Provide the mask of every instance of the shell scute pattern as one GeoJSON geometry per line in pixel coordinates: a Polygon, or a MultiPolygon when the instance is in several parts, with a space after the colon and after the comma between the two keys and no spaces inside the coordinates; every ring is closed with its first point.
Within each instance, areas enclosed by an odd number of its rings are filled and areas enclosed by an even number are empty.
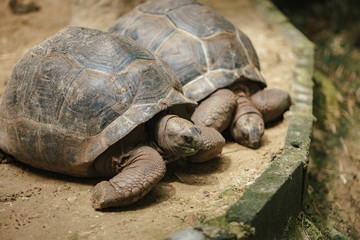
{"type": "Polygon", "coordinates": [[[38,68],[33,68],[29,65],[30,70],[25,78],[25,80],[32,83],[29,87],[23,89],[27,94],[21,103],[26,107],[23,108],[24,112],[24,117],[27,117],[39,122],[51,124],[56,123],[62,112],[65,101],[65,97],[70,89],[73,81],[80,75],[83,70],[82,66],[81,66],[74,61],[70,55],[62,53],[57,54],[53,53],[39,58],[38,68]],[[66,77],[70,81],[63,81],[66,77]],[[31,80],[26,80],[31,76],[31,80]],[[62,94],[57,94],[58,92],[62,92],[62,94]]]}
{"type": "Polygon", "coordinates": [[[243,44],[250,59],[250,63],[254,65],[259,71],[260,69],[260,64],[255,50],[249,38],[241,31],[237,29],[236,30],[236,31],[239,42],[243,44]]]}
{"type": "Polygon", "coordinates": [[[102,72],[106,74],[112,75],[120,72],[124,70],[133,62],[139,59],[154,60],[153,55],[149,52],[141,50],[143,49],[133,47],[133,43],[130,44],[124,40],[120,45],[115,36],[109,35],[101,35],[99,36],[95,36],[82,42],[77,44],[70,53],[74,58],[78,62],[83,66],[86,66],[87,69],[102,72]]]}
{"type": "Polygon", "coordinates": [[[133,39],[138,41],[143,44],[147,43],[147,47],[150,51],[155,52],[163,41],[165,39],[175,30],[173,26],[169,20],[163,15],[151,15],[146,14],[142,15],[139,15],[136,19],[137,22],[143,22],[139,25],[130,24],[128,29],[125,34],[133,39]],[[153,31],[149,32],[148,31],[149,28],[153,29],[153,31]]]}
{"type": "Polygon", "coordinates": [[[209,70],[224,69],[240,69],[244,67],[248,64],[247,59],[247,55],[244,48],[241,45],[239,41],[237,41],[235,33],[222,33],[217,35],[210,38],[204,39],[204,43],[208,58],[209,66],[209,70]]]}
{"type": "Polygon", "coordinates": [[[157,14],[165,14],[170,11],[189,5],[200,5],[199,3],[193,0],[175,1],[169,0],[165,0],[167,1],[152,1],[146,2],[140,6],[139,7],[138,9],[144,13],[157,14]]]}
{"type": "Polygon", "coordinates": [[[167,17],[171,20],[176,27],[180,29],[193,35],[198,38],[206,38],[223,32],[234,33],[236,28],[222,16],[213,10],[205,6],[201,5],[187,5],[167,13],[167,17]]]}
{"type": "Polygon", "coordinates": [[[201,43],[196,39],[189,35],[185,35],[178,31],[176,31],[170,35],[155,52],[157,54],[162,57],[165,61],[169,62],[176,73],[180,81],[183,85],[192,79],[206,73],[207,69],[206,64],[206,60],[201,43]]]}
{"type": "Polygon", "coordinates": [[[129,106],[131,99],[122,97],[121,86],[114,84],[113,80],[110,76],[86,69],[76,80],[73,84],[70,92],[68,93],[66,105],[64,105],[64,109],[61,113],[61,117],[59,117],[59,124],[67,128],[68,131],[74,132],[79,131],[89,136],[93,136],[99,133],[118,117],[122,113],[115,110],[114,105],[118,106],[127,107],[129,106]],[[76,123],[76,124],[68,126],[71,122],[76,123]]]}
{"type": "Polygon", "coordinates": [[[149,1],[140,5],[123,17],[117,20],[114,25],[110,27],[109,31],[122,35],[128,36],[140,42],[152,51],[160,56],[172,66],[183,86],[184,95],[196,101],[201,100],[217,90],[218,86],[226,87],[231,85],[238,80],[242,81],[246,78],[247,80],[257,82],[261,88],[266,87],[266,82],[259,72],[260,68],[256,53],[248,37],[216,11],[195,1],[165,1],[149,1]],[[219,82],[219,70],[226,78],[219,82]]]}
{"type": "Polygon", "coordinates": [[[182,94],[181,84],[168,66],[140,44],[131,39],[96,30],[78,27],[67,27],[40,43],[28,52],[16,66],[11,76],[0,106],[0,148],[5,150],[16,158],[36,167],[76,175],[88,175],[91,168],[91,162],[111,145],[118,141],[138,126],[147,121],[159,112],[175,105],[185,104],[194,105],[195,103],[186,98],[182,94]],[[77,165],[77,169],[69,167],[77,165]]]}

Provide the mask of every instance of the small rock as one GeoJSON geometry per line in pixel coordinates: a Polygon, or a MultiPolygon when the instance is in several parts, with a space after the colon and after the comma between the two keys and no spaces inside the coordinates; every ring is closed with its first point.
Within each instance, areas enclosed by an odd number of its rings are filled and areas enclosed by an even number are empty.
{"type": "Polygon", "coordinates": [[[71,203],[75,201],[77,198],[76,196],[72,196],[68,198],[67,201],[71,202],[71,203]]]}
{"type": "Polygon", "coordinates": [[[11,0],[9,3],[9,5],[11,9],[14,14],[24,14],[40,10],[40,7],[35,3],[31,1],[27,0],[11,0]]]}
{"type": "Polygon", "coordinates": [[[226,210],[229,208],[229,205],[225,205],[221,207],[221,209],[226,210]]]}
{"type": "Polygon", "coordinates": [[[32,192],[27,192],[29,193],[25,193],[25,197],[29,197],[28,198],[32,196],[32,192]]]}
{"type": "Polygon", "coordinates": [[[205,197],[209,197],[210,196],[210,192],[205,190],[204,192],[203,190],[203,193],[205,197]]]}
{"type": "Polygon", "coordinates": [[[254,183],[255,182],[249,181],[249,182],[245,184],[248,186],[254,183]]]}

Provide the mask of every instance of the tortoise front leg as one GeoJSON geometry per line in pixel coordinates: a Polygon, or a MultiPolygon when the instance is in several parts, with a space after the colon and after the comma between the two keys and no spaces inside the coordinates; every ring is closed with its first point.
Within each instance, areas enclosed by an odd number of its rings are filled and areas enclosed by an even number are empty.
{"type": "Polygon", "coordinates": [[[251,96],[251,101],[255,107],[259,110],[263,117],[265,123],[271,122],[276,120],[282,116],[284,112],[288,110],[291,104],[291,100],[290,95],[286,92],[282,90],[278,89],[268,89],[259,91],[251,96]]]}
{"type": "Polygon", "coordinates": [[[247,147],[254,148],[260,148],[260,140],[264,133],[264,122],[261,113],[255,108],[251,102],[247,97],[245,93],[238,93],[237,105],[233,119],[230,128],[230,132],[232,136],[238,143],[247,147]]]}
{"type": "Polygon", "coordinates": [[[131,151],[124,156],[121,164],[117,166],[120,172],[118,174],[108,181],[102,181],[95,186],[93,194],[93,207],[97,210],[109,207],[116,207],[129,205],[137,201],[152,189],[154,185],[158,183],[163,177],[166,171],[166,167],[162,157],[157,151],[152,148],[146,146],[142,146],[131,151]]]}
{"type": "Polygon", "coordinates": [[[191,120],[198,126],[204,126],[213,128],[220,132],[224,130],[229,126],[232,116],[234,110],[236,105],[236,96],[233,92],[228,89],[221,89],[213,93],[208,98],[201,102],[192,115],[191,120]]]}
{"type": "Polygon", "coordinates": [[[203,144],[202,145],[196,154],[192,155],[187,158],[192,162],[203,162],[208,161],[212,159],[220,154],[225,144],[225,140],[223,136],[216,130],[213,128],[201,126],[196,126],[200,129],[201,133],[201,136],[203,144]]]}

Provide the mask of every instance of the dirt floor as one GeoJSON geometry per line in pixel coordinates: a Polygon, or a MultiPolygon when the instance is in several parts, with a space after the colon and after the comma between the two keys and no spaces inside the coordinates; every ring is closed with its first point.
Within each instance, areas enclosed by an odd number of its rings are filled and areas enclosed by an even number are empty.
{"type": "MultiPolygon", "coordinates": [[[[174,166],[169,166],[167,175],[150,193],[137,203],[130,207],[99,212],[92,209],[90,199],[92,187],[101,179],[81,179],[35,169],[18,162],[12,162],[0,165],[0,239],[159,239],[224,213],[261,174],[267,167],[275,155],[281,153],[287,129],[287,123],[286,119],[266,129],[261,146],[258,150],[251,150],[231,142],[227,144],[220,157],[206,164],[193,164],[179,163],[174,166]]],[[[15,64],[34,45],[69,24],[74,24],[106,30],[116,18],[129,8],[120,1],[94,0],[90,1],[72,0],[55,1],[49,0],[39,0],[34,2],[40,7],[39,11],[21,15],[14,15],[8,6],[8,1],[0,1],[0,98],[3,93],[9,76],[15,64]]],[[[200,1],[214,8],[224,15],[251,38],[259,56],[263,74],[267,80],[269,87],[277,87],[289,92],[294,60],[294,55],[286,41],[260,16],[255,11],[249,0],[237,1],[224,0],[220,1],[200,1]]],[[[141,1],[130,1],[134,4],[141,1]]]]}

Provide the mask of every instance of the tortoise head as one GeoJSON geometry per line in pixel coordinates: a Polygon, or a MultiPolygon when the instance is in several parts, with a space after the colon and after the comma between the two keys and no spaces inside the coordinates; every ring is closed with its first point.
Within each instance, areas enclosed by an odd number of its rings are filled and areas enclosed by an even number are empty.
{"type": "Polygon", "coordinates": [[[260,142],[261,138],[264,133],[264,123],[262,118],[259,114],[253,113],[249,113],[251,114],[245,114],[240,117],[235,121],[233,123],[230,130],[232,136],[236,141],[242,145],[255,149],[259,148],[261,143],[260,142]]]}
{"type": "Polygon", "coordinates": [[[158,144],[162,150],[168,153],[183,157],[192,155],[196,153],[203,144],[201,136],[201,132],[199,128],[195,127],[193,123],[183,118],[181,118],[175,115],[167,115],[161,118],[160,118],[156,125],[155,134],[157,134],[156,139],[157,137],[158,144]]]}

